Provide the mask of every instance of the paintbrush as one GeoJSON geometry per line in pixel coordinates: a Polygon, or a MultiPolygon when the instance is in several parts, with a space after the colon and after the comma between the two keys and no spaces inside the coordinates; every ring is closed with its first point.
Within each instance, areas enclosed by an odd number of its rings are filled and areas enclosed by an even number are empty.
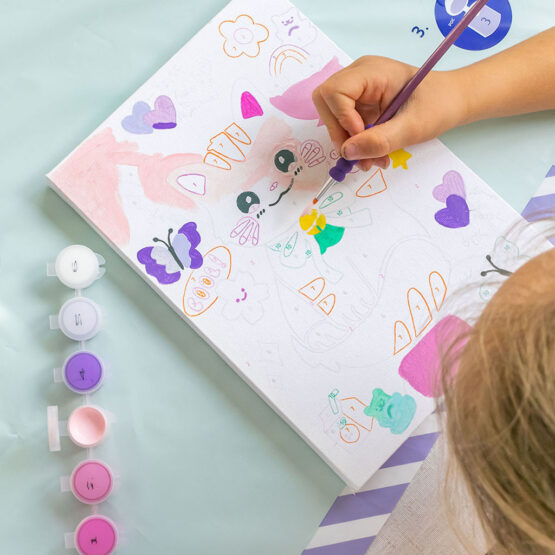
{"type": "MultiPolygon", "coordinates": [[[[366,126],[365,129],[384,123],[392,118],[406,101],[425,77],[429,73],[486,4],[488,0],[477,0],[466,13],[456,26],[450,32],[422,66],[406,84],[397,95],[386,109],[374,123],[366,126]]],[[[334,166],[330,169],[328,178],[319,192],[312,201],[312,206],[318,203],[336,183],[341,183],[359,160],[347,160],[341,157],[334,166]]]]}

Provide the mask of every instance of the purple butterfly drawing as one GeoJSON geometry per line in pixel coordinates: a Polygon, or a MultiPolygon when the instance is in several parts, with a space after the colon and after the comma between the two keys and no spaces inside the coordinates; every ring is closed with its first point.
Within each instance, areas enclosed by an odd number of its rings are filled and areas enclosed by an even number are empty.
{"type": "Polygon", "coordinates": [[[155,236],[152,242],[164,244],[161,246],[147,246],[137,252],[137,260],[144,265],[147,273],[155,278],[161,284],[169,284],[174,283],[180,279],[182,270],[187,268],[194,269],[200,268],[204,262],[201,253],[195,248],[200,244],[201,238],[195,222],[188,222],[181,227],[172,239],[173,228],[168,229],[167,242],[155,236]]]}
{"type": "Polygon", "coordinates": [[[442,226],[453,229],[467,226],[469,223],[469,208],[466,199],[465,185],[462,176],[457,171],[451,170],[446,173],[443,177],[442,183],[434,188],[432,194],[434,198],[440,202],[445,203],[445,207],[436,212],[434,216],[435,220],[442,226]]]}

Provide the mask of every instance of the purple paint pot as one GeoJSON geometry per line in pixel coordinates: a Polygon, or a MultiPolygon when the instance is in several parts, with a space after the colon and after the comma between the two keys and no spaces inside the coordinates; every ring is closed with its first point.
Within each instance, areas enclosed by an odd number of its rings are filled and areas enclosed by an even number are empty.
{"type": "Polygon", "coordinates": [[[97,356],[88,351],[79,351],[74,353],[65,361],[63,371],[63,378],[64,382],[69,389],[76,393],[83,394],[91,393],[97,390],[102,384],[104,373],[103,364],[97,356]]]}

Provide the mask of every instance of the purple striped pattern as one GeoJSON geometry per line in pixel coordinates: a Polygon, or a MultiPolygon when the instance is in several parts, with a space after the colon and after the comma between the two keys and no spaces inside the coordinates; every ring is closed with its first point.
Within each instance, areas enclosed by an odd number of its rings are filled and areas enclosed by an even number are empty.
{"type": "MultiPolygon", "coordinates": [[[[408,486],[408,482],[347,495],[342,495],[337,498],[322,521],[320,527],[391,513],[408,486]]],[[[424,460],[438,437],[439,433],[428,433],[409,437],[380,468],[386,468],[420,461],[424,460]]],[[[371,536],[303,550],[302,555],[363,555],[371,544],[375,536],[371,536]]]]}
{"type": "Polygon", "coordinates": [[[381,468],[396,466],[421,461],[425,458],[434,444],[439,434],[436,431],[435,433],[431,433],[414,436],[409,437],[393,454],[382,466],[381,468]]]}
{"type": "Polygon", "coordinates": [[[399,484],[397,485],[361,492],[354,494],[343,495],[338,497],[324,518],[320,526],[325,526],[348,521],[391,513],[393,509],[403,494],[408,484],[399,484]]]}
{"type": "MultiPolygon", "coordinates": [[[[555,218],[555,184],[544,182],[540,188],[537,195],[531,198],[524,209],[522,215],[527,221],[532,222],[540,220],[547,220],[555,218]]],[[[545,179],[551,178],[555,177],[555,165],[553,165],[547,173],[545,179]]],[[[547,238],[555,246],[555,235],[547,238]]]]}
{"type": "Polygon", "coordinates": [[[361,538],[329,545],[306,549],[302,553],[302,555],[363,555],[371,544],[375,537],[376,536],[361,538]]]}
{"type": "Polygon", "coordinates": [[[532,222],[544,218],[555,217],[555,193],[554,193],[544,195],[531,198],[522,212],[522,216],[527,220],[532,222]]]}
{"type": "MultiPolygon", "coordinates": [[[[324,526],[357,519],[386,514],[391,512],[401,497],[408,484],[406,483],[352,494],[339,496],[333,504],[319,526],[324,526]]],[[[439,433],[428,433],[408,438],[380,468],[384,468],[401,465],[424,460],[438,437],[439,433]]]]}

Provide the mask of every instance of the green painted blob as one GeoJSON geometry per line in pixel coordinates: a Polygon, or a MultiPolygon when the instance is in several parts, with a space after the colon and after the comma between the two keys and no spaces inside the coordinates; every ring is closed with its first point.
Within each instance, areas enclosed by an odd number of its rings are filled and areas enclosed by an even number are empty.
{"type": "Polygon", "coordinates": [[[373,396],[370,405],[364,408],[364,412],[367,416],[374,417],[380,426],[390,429],[392,433],[397,434],[403,433],[407,429],[415,414],[416,410],[416,401],[409,395],[402,395],[396,392],[391,395],[386,394],[380,387],[373,390],[373,396]]]}
{"type": "Polygon", "coordinates": [[[314,236],[320,248],[321,254],[324,254],[328,248],[337,244],[342,239],[345,229],[346,228],[331,225],[327,224],[322,231],[314,236]]]}

